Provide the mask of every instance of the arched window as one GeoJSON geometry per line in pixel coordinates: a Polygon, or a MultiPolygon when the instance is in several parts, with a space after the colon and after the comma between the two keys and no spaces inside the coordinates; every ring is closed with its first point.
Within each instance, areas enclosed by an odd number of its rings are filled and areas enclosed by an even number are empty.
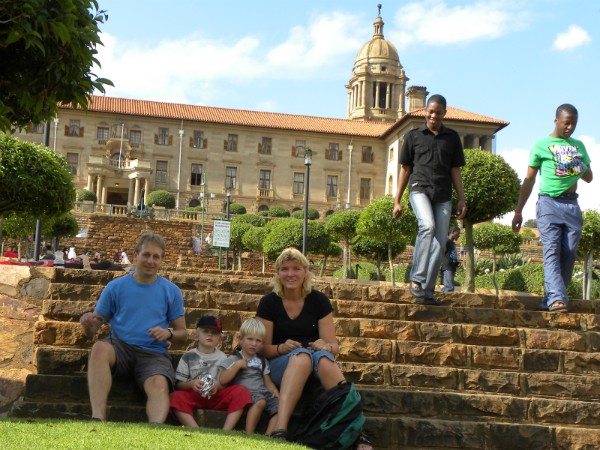
{"type": "Polygon", "coordinates": [[[188,206],[191,207],[195,207],[200,205],[200,201],[197,199],[191,199],[188,206]]]}
{"type": "Polygon", "coordinates": [[[328,217],[329,216],[335,212],[334,210],[328,210],[327,212],[326,210],[325,217],[328,217]]]}
{"type": "Polygon", "coordinates": [[[269,207],[268,206],[263,204],[264,205],[260,205],[258,209],[259,212],[265,211],[269,211],[269,207]]]}

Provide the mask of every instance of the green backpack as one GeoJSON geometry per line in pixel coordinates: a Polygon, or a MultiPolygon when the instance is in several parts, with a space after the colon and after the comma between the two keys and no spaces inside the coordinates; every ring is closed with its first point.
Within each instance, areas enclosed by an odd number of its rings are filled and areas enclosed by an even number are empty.
{"type": "Polygon", "coordinates": [[[303,415],[301,427],[295,432],[293,441],[315,449],[332,449],[341,450],[351,448],[360,437],[365,421],[362,400],[353,383],[342,382],[336,386],[320,394],[310,409],[303,415]]]}

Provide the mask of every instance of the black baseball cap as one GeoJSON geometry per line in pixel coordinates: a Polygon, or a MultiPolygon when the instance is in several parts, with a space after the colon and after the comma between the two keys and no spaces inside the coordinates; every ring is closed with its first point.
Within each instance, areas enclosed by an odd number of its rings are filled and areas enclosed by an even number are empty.
{"type": "Polygon", "coordinates": [[[213,316],[204,316],[199,319],[197,323],[196,328],[202,328],[213,329],[219,332],[220,333],[222,332],[222,328],[221,321],[215,317],[213,316]]]}

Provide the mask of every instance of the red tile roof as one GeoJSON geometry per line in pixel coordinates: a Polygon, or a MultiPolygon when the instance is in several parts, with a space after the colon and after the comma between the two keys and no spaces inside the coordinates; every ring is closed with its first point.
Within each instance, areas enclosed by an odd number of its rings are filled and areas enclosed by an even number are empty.
{"type": "MultiPolygon", "coordinates": [[[[383,122],[372,122],[318,117],[212,107],[110,97],[93,95],[88,106],[88,111],[173,119],[180,120],[265,128],[358,136],[378,138],[382,138],[395,128],[411,118],[424,117],[424,109],[420,109],[407,114],[395,123],[383,122]]],[[[509,123],[448,106],[446,119],[493,124],[499,126],[498,131],[509,123]]],[[[60,105],[61,108],[68,109],[71,105],[60,105]]]]}

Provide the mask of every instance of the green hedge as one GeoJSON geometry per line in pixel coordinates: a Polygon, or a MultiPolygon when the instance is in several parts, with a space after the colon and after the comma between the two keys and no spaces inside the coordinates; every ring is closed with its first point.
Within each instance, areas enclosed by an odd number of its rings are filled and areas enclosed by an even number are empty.
{"type": "MultiPolygon", "coordinates": [[[[355,279],[371,281],[377,281],[377,270],[376,265],[368,262],[359,262],[357,263],[351,263],[350,278],[355,279]],[[358,263],[358,278],[356,272],[356,267],[358,263]]],[[[343,267],[336,270],[332,275],[336,278],[343,278],[343,267]]],[[[382,276],[384,276],[384,271],[382,267],[382,276]]]]}
{"type": "Polygon", "coordinates": [[[159,206],[171,209],[175,208],[176,203],[175,196],[171,193],[165,190],[157,190],[149,193],[146,197],[145,201],[147,206],[159,206]]]}
{"type": "Polygon", "coordinates": [[[77,201],[81,202],[86,201],[90,201],[97,202],[97,197],[95,193],[86,189],[83,189],[77,192],[77,201]]]}
{"type": "Polygon", "coordinates": [[[246,213],[247,211],[244,205],[239,203],[231,203],[229,207],[229,210],[230,214],[239,215],[247,214],[246,213]]]}

